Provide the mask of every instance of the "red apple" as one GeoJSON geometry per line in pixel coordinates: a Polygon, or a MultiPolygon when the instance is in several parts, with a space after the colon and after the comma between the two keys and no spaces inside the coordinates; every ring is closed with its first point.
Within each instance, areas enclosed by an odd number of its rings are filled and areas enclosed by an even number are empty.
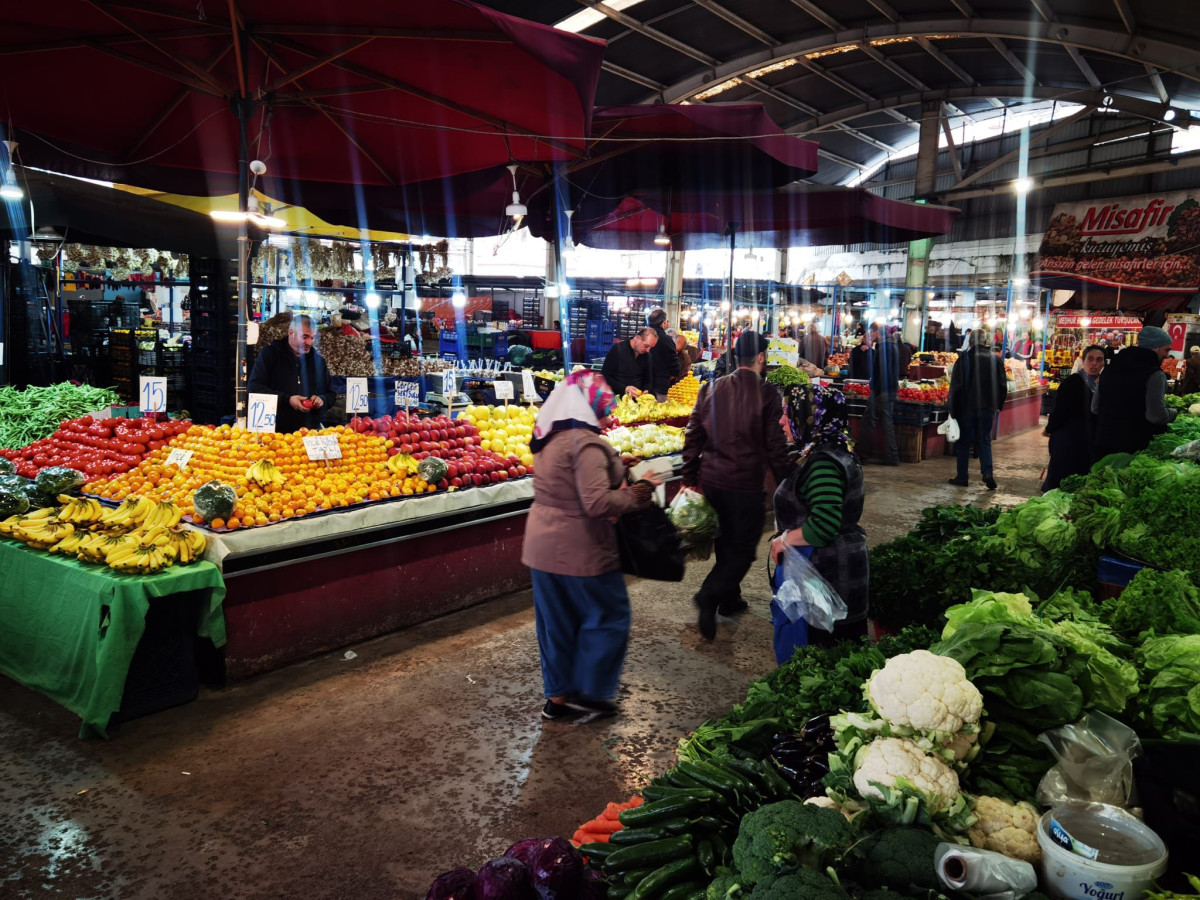
{"type": "Polygon", "coordinates": [[[473,482],[475,486],[481,486],[485,481],[485,476],[477,473],[472,476],[473,482]]]}
{"type": "Polygon", "coordinates": [[[455,487],[461,488],[463,485],[463,480],[457,476],[453,478],[449,479],[451,485],[455,487]]]}
{"type": "Polygon", "coordinates": [[[525,477],[528,473],[528,469],[523,465],[519,465],[516,467],[517,477],[525,477]]]}
{"type": "Polygon", "coordinates": [[[508,470],[501,469],[492,474],[496,475],[496,480],[497,480],[502,482],[508,480],[510,474],[508,470]]]}

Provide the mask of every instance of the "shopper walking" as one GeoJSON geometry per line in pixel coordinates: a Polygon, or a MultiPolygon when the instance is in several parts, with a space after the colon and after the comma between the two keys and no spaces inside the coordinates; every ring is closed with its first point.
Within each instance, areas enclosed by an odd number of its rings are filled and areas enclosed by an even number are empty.
{"type": "MultiPolygon", "coordinates": [[[[856,639],[867,634],[869,562],[865,531],[858,525],[864,506],[864,483],[861,465],[853,453],[845,398],[841,391],[828,387],[792,391],[780,422],[796,450],[795,466],[774,494],[776,528],[783,533],[772,543],[771,555],[779,564],[787,546],[802,548],[815,568],[837,592],[848,608],[846,619],[836,622],[832,632],[807,627],[807,642],[827,646],[838,640],[856,639]]],[[[790,659],[796,647],[802,643],[799,625],[790,622],[773,600],[772,607],[777,661],[781,664],[790,659]]]]}
{"type": "Polygon", "coordinates": [[[1140,329],[1136,346],[1126,348],[1113,357],[1099,379],[1092,400],[1092,411],[1097,414],[1095,453],[1097,459],[1112,453],[1135,453],[1145,449],[1154,436],[1165,432],[1168,424],[1175,416],[1165,406],[1167,377],[1161,368],[1162,361],[1169,355],[1171,340],[1167,332],[1159,327],[1148,326],[1140,329]]]}
{"type": "Polygon", "coordinates": [[[652,328],[647,327],[630,339],[615,343],[606,356],[602,369],[602,373],[611,390],[619,396],[626,395],[636,397],[652,387],[649,363],[649,354],[655,347],[658,341],[658,333],[652,328]]]}
{"type": "Polygon", "coordinates": [[[829,356],[828,343],[824,336],[820,333],[817,321],[811,321],[809,325],[802,344],[801,353],[802,357],[816,367],[824,369],[829,356]]]}
{"type": "Polygon", "coordinates": [[[1181,393],[1185,395],[1193,393],[1200,392],[1200,346],[1192,346],[1190,350],[1189,356],[1185,364],[1185,371],[1181,383],[1181,393]]]}
{"type": "Polygon", "coordinates": [[[993,351],[990,333],[976,329],[969,335],[970,349],[959,357],[952,370],[949,400],[951,415],[959,422],[961,435],[956,447],[957,463],[957,475],[948,481],[957,486],[967,486],[970,455],[973,446],[977,449],[983,481],[989,490],[995,490],[992,450],[992,432],[997,412],[1001,409],[1007,396],[1007,377],[1003,363],[993,351]]]}
{"type": "Polygon", "coordinates": [[[535,456],[534,500],[526,523],[522,562],[531,569],[536,628],[546,702],[541,715],[552,720],[583,713],[593,717],[611,716],[618,710],[614,702],[626,652],[631,616],[629,600],[619,562],[614,517],[649,504],[653,488],[645,482],[626,488],[623,461],[602,436],[617,400],[601,375],[583,370],[571,373],[552,393],[539,412],[530,447],[535,456]]]}
{"type": "Polygon", "coordinates": [[[1081,370],[1063,380],[1055,394],[1055,404],[1043,433],[1049,440],[1050,461],[1041,491],[1046,492],[1058,487],[1063,479],[1071,475],[1088,473],[1094,461],[1093,447],[1095,441],[1096,417],[1090,408],[1098,379],[1106,363],[1104,348],[1091,344],[1083,353],[1081,370]]]}
{"type": "Polygon", "coordinates": [[[851,349],[848,355],[849,378],[853,380],[870,380],[873,365],[872,338],[870,332],[863,334],[859,343],[851,349]]]}
{"type": "MultiPolygon", "coordinates": [[[[899,457],[894,422],[894,408],[899,388],[900,359],[898,342],[890,340],[880,340],[873,348],[870,377],[871,394],[861,424],[863,436],[870,435],[873,453],[878,454],[881,432],[883,445],[884,465],[899,466],[899,457]]],[[[878,335],[878,331],[871,331],[872,336],[878,335]]]]}
{"type": "Polygon", "coordinates": [[[664,330],[667,316],[665,309],[657,308],[648,313],[648,326],[655,332],[656,340],[648,355],[648,363],[651,391],[660,402],[666,400],[668,390],[679,370],[679,361],[674,339],[664,330]]]}
{"type": "Polygon", "coordinates": [[[686,431],[681,474],[683,486],[702,491],[717,513],[720,530],[714,546],[716,561],[694,599],[699,611],[698,625],[703,638],[713,640],[716,632],[716,614],[731,615],[744,611],[747,606],[740,593],[740,583],[753,563],[765,521],[764,479],[768,468],[780,482],[789,473],[785,437],[779,422],[783,406],[777,388],[764,381],[767,341],[763,335],[749,330],[738,337],[734,349],[737,370],[702,387],[686,431]]]}

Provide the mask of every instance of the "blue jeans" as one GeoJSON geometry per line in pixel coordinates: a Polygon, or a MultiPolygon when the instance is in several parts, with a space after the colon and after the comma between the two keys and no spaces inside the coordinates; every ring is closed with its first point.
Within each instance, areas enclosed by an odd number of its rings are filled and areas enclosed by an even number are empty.
{"type": "Polygon", "coordinates": [[[967,481],[971,447],[977,446],[982,478],[987,479],[993,477],[992,433],[995,417],[994,410],[969,410],[963,418],[958,420],[961,432],[960,438],[956,445],[957,465],[957,478],[961,481],[967,481]]]}
{"type": "Polygon", "coordinates": [[[531,569],[536,624],[545,698],[573,695],[592,700],[611,700],[615,698],[626,653],[631,620],[631,610],[623,574],[618,570],[597,576],[567,576],[531,569]]]}

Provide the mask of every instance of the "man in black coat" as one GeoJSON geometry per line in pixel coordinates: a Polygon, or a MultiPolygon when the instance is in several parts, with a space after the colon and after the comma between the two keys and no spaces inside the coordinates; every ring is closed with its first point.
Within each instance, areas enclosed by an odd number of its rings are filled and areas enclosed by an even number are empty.
{"type": "Polygon", "coordinates": [[[675,348],[675,343],[667,334],[665,328],[667,313],[663,308],[656,308],[649,313],[648,325],[656,333],[656,342],[649,354],[649,366],[651,390],[659,401],[665,401],[673,379],[679,372],[679,361],[675,348]]]}
{"type": "Polygon", "coordinates": [[[1165,400],[1167,378],[1160,365],[1170,352],[1172,339],[1163,328],[1148,326],[1141,329],[1136,346],[1126,348],[1117,354],[1101,374],[1092,398],[1091,410],[1098,415],[1095,438],[1095,454],[1098,459],[1113,452],[1135,453],[1146,448],[1154,436],[1166,432],[1168,423],[1174,419],[1175,411],[1166,409],[1165,400]]]}
{"type": "Polygon", "coordinates": [[[287,338],[270,343],[259,354],[249,378],[248,392],[277,395],[276,432],[291,433],[303,427],[320,428],[321,411],[334,402],[330,374],[326,363],[313,346],[314,326],[310,316],[301,315],[292,317],[287,338]]]}
{"type": "Polygon", "coordinates": [[[649,362],[649,354],[658,342],[657,331],[648,327],[628,340],[615,343],[606,356],[602,369],[602,374],[609,386],[618,397],[625,395],[635,397],[646,391],[651,389],[649,362]]]}
{"type": "Polygon", "coordinates": [[[956,446],[957,462],[957,476],[948,481],[957,486],[967,486],[970,455],[972,444],[977,447],[983,481],[989,490],[995,490],[992,449],[992,432],[996,415],[1007,398],[1007,374],[1003,362],[993,351],[991,333],[983,330],[976,330],[970,333],[970,351],[960,355],[952,370],[949,397],[950,413],[960,426],[960,438],[956,446]]]}

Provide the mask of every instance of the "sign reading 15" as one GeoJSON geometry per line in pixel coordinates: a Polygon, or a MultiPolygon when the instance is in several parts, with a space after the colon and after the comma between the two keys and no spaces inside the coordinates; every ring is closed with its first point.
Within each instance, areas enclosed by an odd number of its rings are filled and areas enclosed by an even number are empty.
{"type": "Polygon", "coordinates": [[[140,406],[143,413],[166,412],[166,378],[159,376],[140,376],[140,406]]]}

